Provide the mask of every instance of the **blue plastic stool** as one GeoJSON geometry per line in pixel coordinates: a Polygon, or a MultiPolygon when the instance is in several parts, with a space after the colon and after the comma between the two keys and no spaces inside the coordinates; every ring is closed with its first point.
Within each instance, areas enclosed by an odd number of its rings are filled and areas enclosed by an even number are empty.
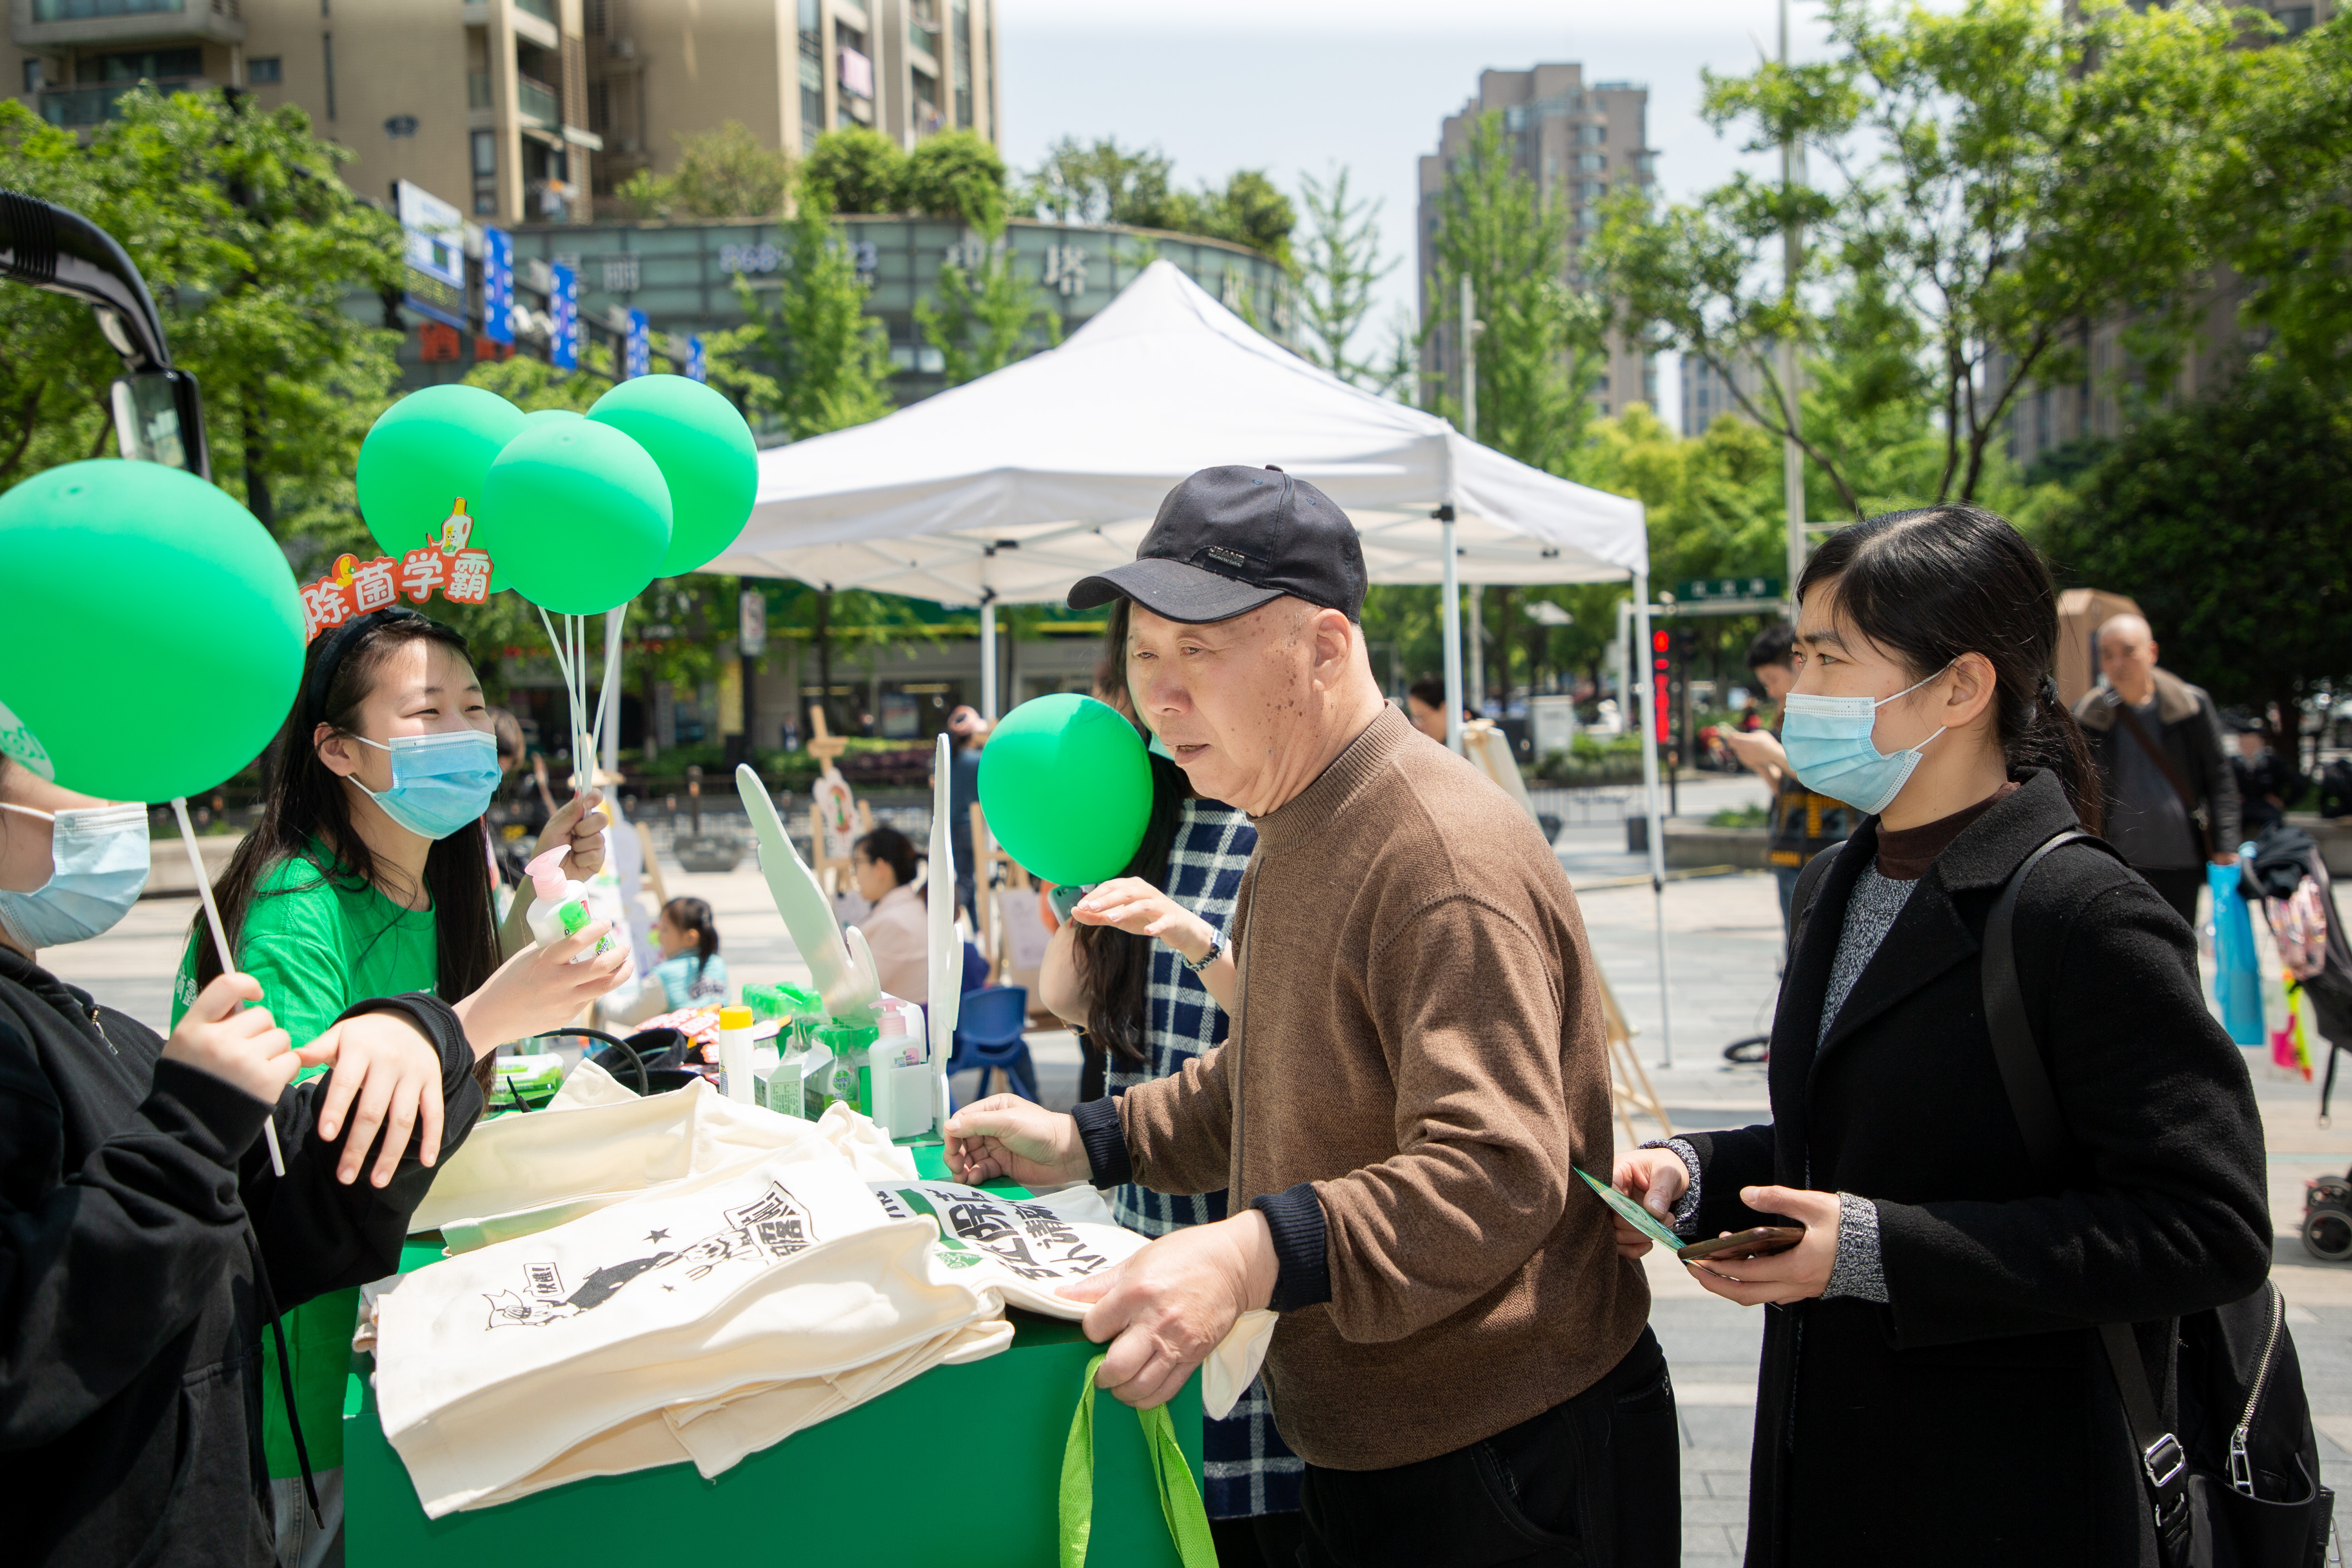
{"type": "Polygon", "coordinates": [[[981,1096],[985,1098],[990,1069],[1003,1069],[1013,1092],[1034,1102],[1041,1101],[1030,1053],[1023,1037],[1027,1014],[1025,987],[1002,986],[966,991],[961,997],[948,1071],[950,1077],[976,1067],[982,1070],[981,1096]]]}

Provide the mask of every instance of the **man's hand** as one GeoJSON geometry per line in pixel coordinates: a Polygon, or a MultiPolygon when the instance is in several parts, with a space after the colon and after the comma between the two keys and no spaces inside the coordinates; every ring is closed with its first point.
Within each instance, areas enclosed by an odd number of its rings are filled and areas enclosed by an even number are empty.
{"type": "MultiPolygon", "coordinates": [[[[1670,1229],[1673,1211],[1689,1188],[1688,1168],[1675,1150],[1663,1148],[1635,1150],[1619,1159],[1612,1169],[1612,1186],[1637,1200],[1670,1229]]],[[[1615,1247],[1621,1257],[1636,1261],[1654,1248],[1654,1240],[1612,1211],[1615,1247]]]]}
{"type": "Polygon", "coordinates": [[[2210,863],[2219,866],[2231,867],[2238,864],[2240,858],[2236,852],[2214,853],[2210,858],[2210,863]]]}
{"type": "Polygon", "coordinates": [[[1745,732],[1718,727],[1717,735],[1744,766],[1774,784],[1787,769],[1786,752],[1778,739],[1766,731],[1745,732]]]}
{"type": "Polygon", "coordinates": [[[333,1069],[316,1122],[319,1137],[332,1142],[349,1116],[349,1131],[336,1172],[340,1183],[352,1185],[381,1131],[383,1143],[370,1180],[379,1189],[390,1183],[407,1150],[412,1132],[420,1132],[420,1162],[431,1167],[440,1153],[444,1115],[442,1064],[437,1050],[409,1017],[396,1012],[373,1012],[340,1021],[299,1054],[306,1066],[332,1062],[333,1069]]]}
{"type": "Polygon", "coordinates": [[[1685,1265],[1694,1279],[1709,1292],[1745,1306],[1788,1303],[1819,1297],[1826,1288],[1836,1259],[1842,1212],[1837,1194],[1767,1186],[1743,1188],[1740,1201],[1759,1214],[1787,1215],[1806,1225],[1807,1234],[1795,1248],[1770,1257],[1741,1260],[1714,1259],[1685,1265]]]}
{"type": "Polygon", "coordinates": [[[1109,1346],[1096,1383],[1132,1407],[1150,1408],[1167,1403],[1245,1312],[1268,1305],[1279,1266],[1265,1215],[1254,1207],[1223,1221],[1178,1230],[1148,1245],[1108,1271],[1060,1288],[1056,1294],[1092,1304],[1081,1324],[1089,1340],[1109,1346]]]}
{"type": "Polygon", "coordinates": [[[240,1004],[259,1002],[263,994],[260,983],[247,974],[231,973],[217,976],[201,991],[164,1045],[163,1058],[188,1065],[232,1085],[257,1100],[273,1104],[303,1065],[285,1030],[277,1026],[268,1010],[257,1006],[240,1011],[240,1004]]]}
{"type": "Polygon", "coordinates": [[[603,831],[609,826],[609,818],[601,811],[602,796],[595,789],[589,789],[576,795],[554,813],[538,838],[534,857],[562,845],[568,850],[561,868],[565,878],[584,882],[593,878],[602,868],[604,860],[603,831]]]}
{"type": "Polygon", "coordinates": [[[1088,1177],[1091,1167],[1072,1116],[1047,1110],[1018,1096],[1000,1093],[967,1106],[951,1117],[944,1129],[945,1159],[956,1180],[974,1186],[999,1176],[1027,1186],[1064,1184],[1088,1177]]]}

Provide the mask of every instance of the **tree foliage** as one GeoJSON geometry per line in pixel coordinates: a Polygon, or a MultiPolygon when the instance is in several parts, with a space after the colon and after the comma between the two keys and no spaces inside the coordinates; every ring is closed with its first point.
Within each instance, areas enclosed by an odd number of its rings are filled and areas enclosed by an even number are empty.
{"type": "MultiPolygon", "coordinates": [[[[1547,472],[1566,475],[1573,468],[1593,415],[1591,396],[1605,353],[1606,308],[1587,292],[1568,287],[1567,209],[1542,197],[1531,179],[1515,165],[1498,111],[1475,120],[1440,194],[1426,331],[1454,315],[1461,278],[1471,279],[1477,318],[1485,325],[1476,350],[1478,440],[1547,472]]],[[[1460,425],[1464,413],[1458,390],[1448,390],[1437,399],[1439,410],[1460,425]]]]}
{"type": "Polygon", "coordinates": [[[783,151],[764,145],[743,125],[731,118],[715,131],[677,137],[681,153],[675,172],[662,176],[642,169],[614,191],[633,216],[640,219],[727,218],[768,218],[782,213],[791,186],[793,162],[783,151]]]}
{"type": "Polygon", "coordinates": [[[1380,202],[1349,200],[1349,171],[1341,167],[1325,183],[1309,174],[1301,176],[1301,191],[1309,226],[1308,242],[1295,257],[1299,283],[1298,301],[1307,340],[1305,354],[1312,362],[1355,384],[1378,386],[1393,369],[1351,356],[1350,349],[1370,310],[1373,289],[1398,265],[1400,258],[1381,258],[1379,234],[1380,202]]]}
{"type": "Polygon", "coordinates": [[[885,326],[865,312],[866,287],[823,201],[824,189],[812,173],[799,197],[796,216],[784,226],[785,256],[776,289],[760,289],[740,273],[734,284],[746,323],[705,340],[713,382],[780,421],[789,437],[795,440],[869,421],[892,410],[886,385],[891,368],[885,326]]]}
{"type": "MultiPolygon", "coordinates": [[[[162,96],[143,88],[120,100],[121,118],[100,128],[86,147],[12,100],[0,100],[0,184],[70,207],[116,237],[142,268],[178,363],[200,379],[215,477],[281,535],[308,508],[336,505],[338,486],[347,489],[357,445],[393,384],[392,334],[346,312],[343,301],[353,287],[388,291],[401,279],[397,225],[352,195],[335,172],[348,153],[315,137],[299,108],[260,112],[248,100],[215,93],[162,96]]],[[[56,463],[112,450],[106,387],[121,370],[83,305],[20,287],[0,296],[0,487],[56,463]]]]}
{"type": "Polygon", "coordinates": [[[2352,678],[2352,556],[2345,549],[2344,497],[2352,494],[2352,418],[2342,403],[2288,368],[2250,374],[2220,395],[2147,419],[2125,436],[2044,534],[2044,542],[2067,582],[2131,595],[2155,628],[2168,667],[2205,687],[2224,705],[2276,706],[2284,722],[2298,724],[2302,700],[2325,682],[2342,691],[2352,678]]]}
{"type": "Polygon", "coordinates": [[[883,133],[864,126],[852,126],[827,131],[820,135],[807,155],[803,173],[805,191],[815,195],[822,209],[828,214],[884,214],[900,211],[907,174],[907,154],[883,133]]]}
{"type": "Polygon", "coordinates": [[[2231,219],[2222,242],[2229,262],[2251,283],[2246,313],[2270,333],[2263,357],[2291,365],[2303,376],[2340,395],[2352,391],[2352,13],[2339,12],[2284,47],[2241,51],[2250,82],[2220,141],[2226,159],[2219,183],[2229,193],[2231,219]]]}
{"type": "Polygon", "coordinates": [[[1113,137],[1085,144],[1066,136],[1053,144],[1024,186],[1019,204],[1026,215],[1062,223],[1118,224],[1222,239],[1250,247],[1287,268],[1291,265],[1290,237],[1297,222],[1296,209],[1262,170],[1240,170],[1230,175],[1223,188],[1205,185],[1198,191],[1181,191],[1173,183],[1171,160],[1156,149],[1132,151],[1121,148],[1113,137]]]}
{"type": "Polygon", "coordinates": [[[919,142],[906,163],[900,196],[900,209],[955,220],[982,232],[1001,231],[1007,205],[1008,173],[1001,155],[992,144],[970,130],[955,130],[937,133],[919,142]]]}
{"type": "Polygon", "coordinates": [[[979,254],[974,261],[944,261],[939,276],[939,304],[919,299],[914,307],[915,321],[926,342],[941,353],[945,384],[954,386],[987,374],[1059,341],[1060,317],[1029,270],[1019,266],[1001,216],[992,226],[982,228],[972,245],[979,254]]]}

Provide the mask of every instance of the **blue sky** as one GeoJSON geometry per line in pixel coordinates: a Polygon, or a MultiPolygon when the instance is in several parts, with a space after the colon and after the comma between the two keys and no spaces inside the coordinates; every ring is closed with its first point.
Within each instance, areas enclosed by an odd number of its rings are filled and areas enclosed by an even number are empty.
{"type": "MultiPolygon", "coordinates": [[[[1588,80],[1631,79],[1649,86],[1649,134],[1664,190],[1683,197],[1725,179],[1742,160],[1733,140],[1718,138],[1697,118],[1700,69],[1747,70],[1775,40],[1776,0],[1681,0],[1681,4],[1537,4],[1530,0],[1196,0],[1192,4],[1000,0],[1004,152],[1016,168],[1030,168],[1056,137],[1116,135],[1124,145],[1156,145],[1171,156],[1182,184],[1220,181],[1235,167],[1265,167],[1287,190],[1300,174],[1349,168],[1352,190],[1381,200],[1385,251],[1404,259],[1383,285],[1374,322],[1413,302],[1410,253],[1418,155],[1434,150],[1440,121],[1473,93],[1480,68],[1524,68],[1540,60],[1581,61],[1588,80]]],[[[1792,5],[1792,47],[1801,58],[1822,52],[1817,7],[1792,5]]],[[[1661,402],[1675,407],[1671,377],[1662,378],[1661,402]]]]}

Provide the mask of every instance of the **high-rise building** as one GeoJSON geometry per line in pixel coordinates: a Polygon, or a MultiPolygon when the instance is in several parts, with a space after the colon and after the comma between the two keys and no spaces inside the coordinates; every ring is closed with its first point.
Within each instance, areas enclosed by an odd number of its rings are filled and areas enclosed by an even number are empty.
{"type": "Polygon", "coordinates": [[[682,138],[740,121],[763,144],[799,153],[827,126],[868,124],[908,147],[925,135],[958,125],[998,140],[994,0],[730,0],[722,5],[687,0],[9,0],[11,39],[20,58],[7,88],[52,123],[79,130],[102,123],[121,94],[144,79],[167,91],[242,88],[264,109],[293,102],[354,156],[342,172],[354,189],[379,198],[405,178],[478,217],[504,224],[589,221],[594,198],[641,168],[674,168],[682,138]]]}
{"type": "Polygon", "coordinates": [[[1680,356],[1681,435],[1692,438],[1699,437],[1714,419],[1727,415],[1748,417],[1734,395],[1736,391],[1760,404],[1765,398],[1762,374],[1753,360],[1735,360],[1728,381],[1700,356],[1685,353],[1680,356]]]}
{"type": "MultiPolygon", "coordinates": [[[[1600,202],[1612,189],[1654,183],[1655,153],[1646,143],[1646,87],[1630,82],[1585,83],[1580,63],[1545,63],[1528,70],[1485,70],[1476,95],[1442,123],[1439,152],[1419,159],[1418,261],[1423,321],[1434,326],[1423,349],[1423,372],[1432,386],[1457,387],[1460,370],[1456,302],[1433,298],[1443,195],[1449,171],[1466,147],[1472,125],[1483,114],[1499,110],[1515,166],[1535,183],[1542,200],[1560,205],[1570,215],[1566,283],[1580,286],[1578,254],[1601,226],[1600,202]]],[[[1656,405],[1655,372],[1652,363],[1612,331],[1593,400],[1606,414],[1618,415],[1636,402],[1656,405]]]]}

